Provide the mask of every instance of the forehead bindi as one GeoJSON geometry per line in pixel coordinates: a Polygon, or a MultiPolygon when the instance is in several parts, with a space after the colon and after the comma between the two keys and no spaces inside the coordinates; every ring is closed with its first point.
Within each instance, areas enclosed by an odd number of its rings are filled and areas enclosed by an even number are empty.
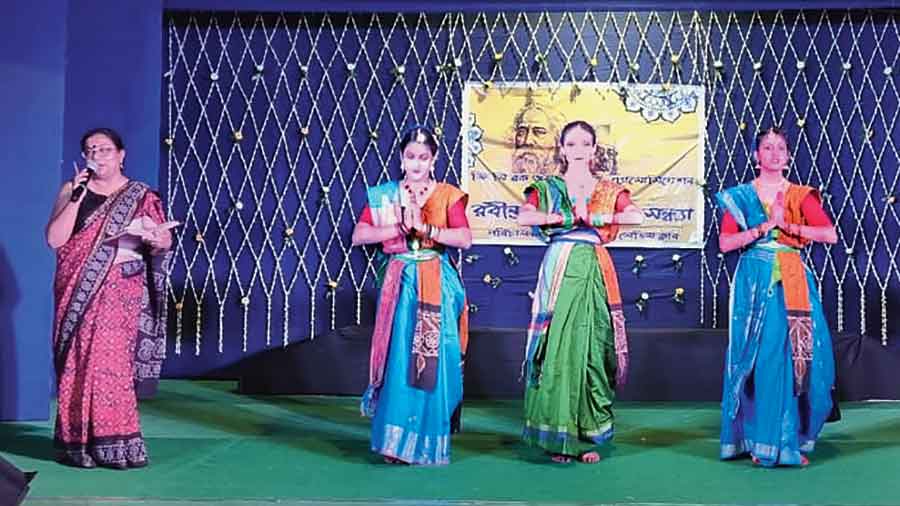
{"type": "Polygon", "coordinates": [[[85,145],[89,148],[108,147],[115,147],[115,146],[111,139],[101,134],[97,134],[88,138],[85,145]]]}

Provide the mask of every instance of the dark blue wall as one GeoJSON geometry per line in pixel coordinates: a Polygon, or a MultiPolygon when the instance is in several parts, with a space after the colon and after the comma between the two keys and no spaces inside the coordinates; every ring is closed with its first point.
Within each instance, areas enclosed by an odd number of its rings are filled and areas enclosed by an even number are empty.
{"type": "Polygon", "coordinates": [[[0,419],[43,419],[47,417],[50,385],[49,345],[51,329],[53,255],[45,242],[43,233],[50,207],[58,189],[62,138],[65,67],[66,16],[69,0],[31,0],[27,2],[9,2],[0,18],[0,33],[4,33],[4,43],[0,52],[0,75],[4,76],[4,92],[0,97],[2,116],[3,185],[0,185],[0,231],[0,419]]]}
{"type": "Polygon", "coordinates": [[[111,0],[72,0],[68,18],[68,34],[65,52],[67,64],[63,154],[67,163],[64,172],[68,178],[71,161],[78,158],[80,150],[78,143],[83,131],[96,126],[108,126],[120,132],[126,145],[126,175],[158,187],[160,160],[159,142],[162,50],[162,9],[160,0],[121,1],[111,0]]]}

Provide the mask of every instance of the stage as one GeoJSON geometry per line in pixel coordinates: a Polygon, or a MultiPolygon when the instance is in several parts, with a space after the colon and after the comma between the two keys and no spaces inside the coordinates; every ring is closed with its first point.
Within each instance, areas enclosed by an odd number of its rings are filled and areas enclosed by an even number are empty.
{"type": "Polygon", "coordinates": [[[749,460],[722,462],[717,459],[719,412],[716,402],[622,402],[618,404],[615,442],[603,450],[601,463],[557,465],[520,443],[521,401],[476,400],[465,403],[462,433],[452,439],[452,463],[445,467],[388,466],[368,450],[368,422],[358,414],[358,398],[317,396],[247,396],[236,393],[236,382],[165,380],[157,397],[141,403],[142,424],[151,459],[150,467],[125,472],[101,469],[83,470],[63,466],[53,462],[52,422],[0,423],[2,454],[23,469],[39,471],[26,504],[38,506],[141,505],[340,505],[519,504],[526,505],[601,504],[657,504],[738,505],[765,504],[900,505],[900,494],[896,486],[896,464],[900,459],[900,402],[858,402],[842,404],[843,420],[826,425],[808,469],[765,469],[752,467],[749,460]]]}

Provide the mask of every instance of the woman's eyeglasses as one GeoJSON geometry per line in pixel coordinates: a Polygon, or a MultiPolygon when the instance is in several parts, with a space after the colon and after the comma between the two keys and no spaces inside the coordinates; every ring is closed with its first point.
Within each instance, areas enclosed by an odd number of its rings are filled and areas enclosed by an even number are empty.
{"type": "Polygon", "coordinates": [[[116,147],[109,146],[104,147],[93,147],[86,150],[82,153],[82,157],[86,159],[93,157],[96,158],[107,158],[117,151],[116,147]]]}

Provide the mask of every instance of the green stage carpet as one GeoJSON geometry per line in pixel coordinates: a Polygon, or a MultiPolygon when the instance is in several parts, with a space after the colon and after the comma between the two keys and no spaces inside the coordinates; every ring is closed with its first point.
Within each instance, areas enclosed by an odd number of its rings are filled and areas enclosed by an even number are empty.
{"type": "Polygon", "coordinates": [[[476,401],[465,404],[462,433],[452,439],[452,464],[436,468],[386,465],[368,450],[368,421],[358,415],[358,399],[299,396],[246,397],[234,393],[234,382],[163,381],[159,397],[141,404],[142,425],[152,461],[148,468],[128,471],[74,469],[53,462],[52,423],[0,423],[0,452],[22,469],[39,471],[26,505],[44,506],[105,505],[227,506],[278,505],[358,505],[516,504],[543,505],[588,504],[658,504],[739,505],[759,504],[900,505],[900,402],[842,404],[843,421],[827,424],[808,469],[765,469],[752,467],[749,460],[722,462],[717,459],[719,418],[717,403],[619,403],[615,441],[601,452],[604,460],[597,464],[557,464],[519,443],[521,403],[516,401],[476,401]]]}

